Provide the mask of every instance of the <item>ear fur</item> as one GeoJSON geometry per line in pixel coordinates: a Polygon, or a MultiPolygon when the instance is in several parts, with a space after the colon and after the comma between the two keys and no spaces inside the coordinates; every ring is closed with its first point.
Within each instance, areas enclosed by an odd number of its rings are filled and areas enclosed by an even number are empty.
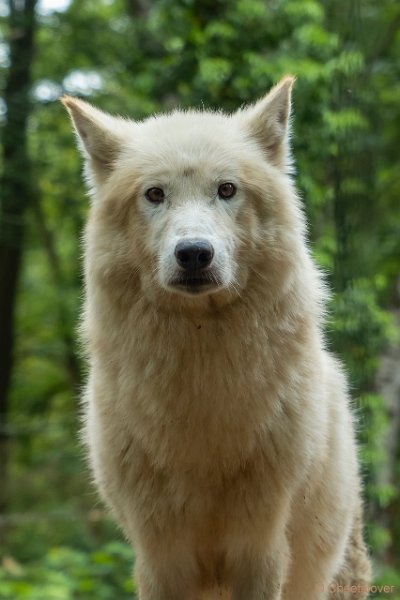
{"type": "Polygon", "coordinates": [[[291,110],[291,92],[295,79],[293,76],[287,75],[263,98],[250,107],[244,110],[243,116],[246,129],[259,143],[264,150],[269,161],[276,166],[284,170],[290,168],[290,161],[288,140],[289,134],[289,122],[291,110]]]}
{"type": "Polygon", "coordinates": [[[113,164],[121,148],[123,137],[122,129],[126,127],[126,123],[121,118],[113,117],[97,109],[88,103],[76,98],[69,96],[64,96],[60,100],[68,111],[74,126],[78,139],[78,145],[87,162],[87,168],[89,177],[92,175],[100,181],[106,179],[112,170],[113,164]]]}

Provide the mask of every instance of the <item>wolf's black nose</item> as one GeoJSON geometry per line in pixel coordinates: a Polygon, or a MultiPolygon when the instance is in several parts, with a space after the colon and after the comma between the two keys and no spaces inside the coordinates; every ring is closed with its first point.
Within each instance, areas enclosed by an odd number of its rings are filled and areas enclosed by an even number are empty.
{"type": "Polygon", "coordinates": [[[209,266],[213,258],[214,252],[212,245],[208,241],[202,240],[188,239],[190,240],[183,240],[176,245],[175,252],[176,259],[180,267],[181,267],[187,271],[194,271],[203,269],[209,266]]]}

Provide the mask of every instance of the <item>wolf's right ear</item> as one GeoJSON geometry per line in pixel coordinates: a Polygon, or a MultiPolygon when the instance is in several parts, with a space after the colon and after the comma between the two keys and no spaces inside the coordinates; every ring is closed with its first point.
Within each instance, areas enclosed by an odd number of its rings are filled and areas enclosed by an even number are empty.
{"type": "Polygon", "coordinates": [[[121,148],[123,140],[122,130],[125,122],[120,118],[109,115],[95,108],[88,103],[76,98],[68,96],[64,96],[60,100],[67,109],[73,123],[78,139],[78,145],[87,162],[86,167],[90,177],[94,176],[94,180],[100,181],[104,181],[112,170],[116,158],[121,148]]]}

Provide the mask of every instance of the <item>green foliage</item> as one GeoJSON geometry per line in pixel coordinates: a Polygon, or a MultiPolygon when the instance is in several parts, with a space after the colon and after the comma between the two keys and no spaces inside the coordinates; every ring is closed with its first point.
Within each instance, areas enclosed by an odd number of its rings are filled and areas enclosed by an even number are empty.
{"type": "Polygon", "coordinates": [[[400,600],[400,571],[389,567],[385,567],[382,569],[380,569],[375,579],[374,584],[382,586],[386,586],[385,585],[393,587],[393,591],[389,593],[376,593],[370,596],[377,600],[396,600],[400,600]]]}
{"type": "Polygon", "coordinates": [[[330,339],[334,348],[344,359],[350,375],[352,387],[360,392],[371,389],[379,358],[384,349],[394,327],[394,323],[390,314],[379,306],[377,299],[376,287],[367,279],[358,279],[353,281],[339,294],[335,294],[332,303],[332,311],[333,319],[331,324],[330,339]]]}
{"type": "Polygon", "coordinates": [[[57,547],[49,549],[44,559],[23,565],[18,563],[10,557],[5,557],[0,572],[0,599],[9,600],[114,600],[117,593],[119,600],[132,599],[134,591],[131,575],[131,565],[132,559],[131,552],[126,545],[118,542],[107,543],[101,550],[89,553],[66,547],[57,547]]]}

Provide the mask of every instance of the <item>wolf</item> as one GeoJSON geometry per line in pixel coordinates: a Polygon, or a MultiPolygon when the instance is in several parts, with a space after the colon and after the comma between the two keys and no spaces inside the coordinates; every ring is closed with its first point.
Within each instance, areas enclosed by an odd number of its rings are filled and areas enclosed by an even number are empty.
{"type": "Polygon", "coordinates": [[[84,416],[83,435],[96,485],[136,553],[135,576],[140,600],[192,600],[222,597],[234,600],[325,600],[333,598],[365,599],[370,578],[370,562],[362,534],[362,507],[356,442],[346,380],[341,364],[325,347],[323,331],[326,288],[307,247],[305,218],[293,183],[289,137],[293,77],[287,76],[262,99],[232,114],[202,110],[177,110],[138,122],[106,114],[84,101],[68,96],[61,99],[71,116],[85,163],[85,174],[92,198],[84,239],[85,302],[82,327],[90,371],[83,400],[84,416]]]}

